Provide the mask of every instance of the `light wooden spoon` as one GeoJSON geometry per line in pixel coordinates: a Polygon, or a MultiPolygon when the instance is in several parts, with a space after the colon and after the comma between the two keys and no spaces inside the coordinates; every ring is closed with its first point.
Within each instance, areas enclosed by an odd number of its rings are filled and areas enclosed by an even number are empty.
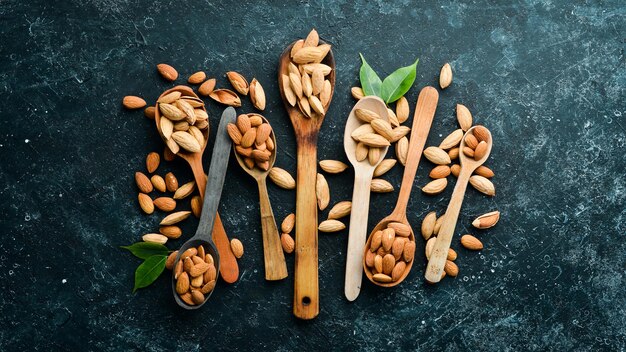
{"type": "MultiPolygon", "coordinates": [[[[307,118],[302,114],[297,105],[293,107],[288,103],[283,86],[282,74],[289,74],[288,66],[290,62],[290,53],[295,41],[285,49],[279,60],[278,77],[280,92],[294,129],[297,145],[297,174],[295,260],[294,283],[294,307],[293,312],[296,317],[303,319],[314,319],[319,313],[318,251],[318,240],[317,201],[315,192],[317,172],[317,142],[319,130],[325,117],[317,114],[311,118],[307,118]]],[[[327,112],[334,92],[335,80],[335,62],[331,49],[321,63],[331,66],[331,71],[327,77],[331,85],[331,92],[330,97],[323,109],[327,112]]],[[[321,39],[319,44],[326,44],[321,39]]]]}
{"type": "MultiPolygon", "coordinates": [[[[224,228],[219,214],[216,214],[215,221],[212,232],[213,239],[220,255],[220,274],[223,280],[228,283],[233,283],[237,281],[239,273],[238,265],[235,257],[230,248],[230,243],[224,228]]],[[[207,181],[207,177],[203,169],[202,157],[208,141],[208,137],[209,129],[207,128],[203,133],[205,141],[200,152],[194,153],[187,152],[182,149],[176,154],[184,159],[191,167],[201,198],[204,199],[205,188],[207,181]]],[[[181,92],[182,96],[189,96],[202,102],[190,87],[179,85],[162,93],[160,98],[172,92],[177,91],[181,92]]],[[[157,129],[166,146],[168,142],[161,131],[160,124],[161,115],[157,104],[155,111],[155,120],[157,129]]],[[[206,111],[203,105],[202,109],[206,111]]]]}
{"type": "MultiPolygon", "coordinates": [[[[414,233],[407,219],[406,212],[408,202],[418,166],[426,140],[428,136],[438,103],[438,92],[434,87],[427,86],[420,91],[414,116],[408,150],[406,163],[400,190],[396,206],[390,215],[382,219],[372,231],[365,246],[365,251],[370,250],[371,242],[374,233],[380,230],[387,228],[389,223],[394,222],[398,222],[408,226],[410,229],[409,241],[415,241],[414,233]]],[[[379,286],[386,287],[392,287],[397,285],[403,281],[411,270],[414,260],[408,262],[404,272],[398,280],[387,283],[378,282],[374,280],[372,272],[363,259],[362,265],[368,279],[373,283],[379,286]]]]}
{"type": "Polygon", "coordinates": [[[362,273],[363,249],[366,241],[371,182],[375,168],[379,165],[388,151],[388,146],[381,150],[381,157],[375,165],[371,165],[367,158],[359,162],[356,158],[356,149],[357,143],[351,136],[355,129],[361,126],[362,122],[355,115],[355,109],[365,109],[375,112],[384,120],[388,120],[388,114],[386,105],[380,98],[373,96],[368,96],[359,100],[352,109],[347,120],[344,135],[344,148],[348,159],[354,167],[355,177],[353,192],[346,263],[344,294],[349,301],[353,301],[359,296],[362,280],[362,273]]]}
{"type": "MultiPolygon", "coordinates": [[[[276,160],[276,153],[278,149],[276,142],[274,131],[272,130],[270,137],[274,143],[274,149],[270,157],[268,171],[264,171],[256,166],[251,169],[246,166],[241,155],[235,152],[236,159],[243,170],[254,178],[257,182],[259,190],[261,218],[263,241],[265,272],[265,279],[271,281],[280,280],[288,276],[286,263],[281,243],[280,236],[272,209],[267,189],[266,179],[276,160]]],[[[269,123],[265,117],[259,115],[265,123],[269,123]]]]}
{"type": "Polygon", "coordinates": [[[447,258],[448,252],[454,232],[460,211],[469,179],[474,171],[488,159],[492,146],[492,138],[490,132],[488,133],[487,150],[486,154],[479,160],[468,157],[462,152],[465,146],[465,138],[473,131],[475,127],[471,127],[465,134],[461,142],[459,149],[461,152],[459,154],[461,169],[452,195],[448,206],[444,216],[445,216],[435,241],[426,270],[425,276],[426,280],[432,283],[436,283],[440,281],[447,258]]]}

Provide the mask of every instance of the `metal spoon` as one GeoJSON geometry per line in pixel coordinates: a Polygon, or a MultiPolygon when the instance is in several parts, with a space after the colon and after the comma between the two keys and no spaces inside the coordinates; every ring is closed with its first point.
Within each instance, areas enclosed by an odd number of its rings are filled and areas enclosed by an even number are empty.
{"type": "MultiPolygon", "coordinates": [[[[220,199],[227,168],[232,143],[227,133],[227,127],[228,123],[234,123],[236,118],[235,110],[230,106],[223,113],[217,131],[216,139],[212,155],[201,215],[198,227],[195,236],[190,239],[181,246],[179,253],[175,261],[174,268],[180,259],[181,254],[191,247],[203,246],[207,252],[213,256],[217,271],[219,271],[220,264],[219,255],[214,243],[211,235],[220,199]]],[[[172,275],[172,292],[178,305],[189,310],[197,309],[204,305],[215,289],[205,295],[205,299],[201,304],[190,306],[181,299],[176,291],[176,281],[174,278],[175,273],[173,270],[172,275]]]]}

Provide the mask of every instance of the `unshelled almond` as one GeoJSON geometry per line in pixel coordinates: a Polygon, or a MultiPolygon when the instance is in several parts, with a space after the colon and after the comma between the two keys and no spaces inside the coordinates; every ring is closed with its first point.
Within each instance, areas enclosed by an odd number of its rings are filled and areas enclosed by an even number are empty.
{"type": "Polygon", "coordinates": [[[466,234],[461,237],[461,243],[464,248],[471,250],[482,250],[483,246],[482,242],[472,235],[466,234]]]}
{"type": "Polygon", "coordinates": [[[427,240],[424,250],[425,256],[427,260],[429,260],[436,241],[436,239],[435,237],[431,237],[431,238],[427,240]]]}
{"type": "Polygon", "coordinates": [[[151,182],[146,175],[141,172],[136,172],[135,175],[135,179],[138,189],[142,192],[147,194],[148,193],[152,192],[153,188],[153,186],[151,182]]]}
{"type": "Polygon", "coordinates": [[[164,78],[169,81],[175,81],[178,77],[178,73],[175,68],[167,64],[162,63],[157,65],[157,69],[160,75],[164,78]]]}
{"type": "Polygon", "coordinates": [[[479,143],[474,151],[474,159],[477,161],[481,160],[487,153],[488,149],[488,144],[484,141],[479,142],[479,143]]]}
{"type": "Polygon", "coordinates": [[[481,215],[475,219],[472,223],[473,226],[479,229],[486,229],[494,226],[498,221],[500,217],[500,212],[498,211],[494,211],[481,215]]]}
{"type": "Polygon", "coordinates": [[[241,107],[241,101],[238,95],[234,92],[228,89],[214,89],[209,95],[210,98],[219,103],[230,106],[237,107],[241,107]]]}
{"type": "Polygon", "coordinates": [[[182,230],[178,226],[172,225],[168,225],[170,226],[162,226],[159,228],[159,232],[165,236],[171,239],[175,239],[179,238],[182,234],[182,230]]]}
{"type": "Polygon", "coordinates": [[[306,97],[310,97],[312,94],[312,85],[311,76],[305,72],[304,72],[301,77],[301,78],[303,93],[306,97]]]}
{"type": "Polygon", "coordinates": [[[362,135],[359,137],[359,141],[369,147],[382,148],[386,147],[390,145],[390,141],[381,135],[376,133],[369,133],[362,135]]]}
{"type": "Polygon", "coordinates": [[[373,275],[372,274],[372,279],[377,282],[384,283],[388,283],[392,281],[392,277],[391,277],[388,275],[381,273],[377,273],[373,275]]]}
{"type": "Polygon", "coordinates": [[[322,232],[335,232],[343,230],[347,226],[340,221],[333,219],[328,219],[330,220],[325,220],[320,223],[318,227],[318,230],[322,232]]]}
{"type": "Polygon", "coordinates": [[[322,174],[318,173],[316,180],[316,193],[318,208],[323,211],[328,205],[330,201],[330,192],[328,184],[325,178],[322,174]]]}
{"type": "Polygon", "coordinates": [[[370,110],[366,109],[357,108],[356,110],[355,108],[355,115],[358,119],[364,123],[369,123],[374,120],[376,119],[380,119],[380,116],[376,113],[370,110]]]}
{"type": "Polygon", "coordinates": [[[142,240],[145,242],[149,242],[153,243],[164,244],[167,242],[168,238],[162,234],[150,233],[142,236],[142,240]]]}
{"type": "Polygon", "coordinates": [[[393,229],[396,236],[405,237],[409,237],[411,233],[411,229],[409,225],[403,223],[397,222],[392,222],[387,225],[389,229],[390,228],[393,229]]]}
{"type": "Polygon", "coordinates": [[[400,123],[394,111],[388,108],[387,110],[388,112],[388,120],[391,126],[393,127],[397,127],[401,124],[400,123]]]}
{"type": "Polygon", "coordinates": [[[165,175],[165,179],[166,187],[169,192],[175,192],[178,188],[178,181],[174,174],[170,172],[169,172],[165,175]]]}
{"type": "Polygon", "coordinates": [[[421,233],[424,239],[427,240],[433,235],[434,231],[434,229],[437,219],[436,213],[434,211],[428,213],[423,220],[421,226],[421,233]]]}
{"type": "Polygon", "coordinates": [[[352,205],[351,201],[341,201],[333,206],[329,212],[328,217],[328,219],[338,219],[346,216],[350,214],[352,205]]]}
{"type": "Polygon", "coordinates": [[[371,187],[370,185],[371,192],[378,193],[385,193],[392,192],[394,191],[394,187],[387,181],[383,179],[377,178],[376,178],[371,181],[371,187]]]}
{"type": "Polygon", "coordinates": [[[485,141],[485,142],[489,142],[489,138],[490,134],[489,130],[483,126],[479,125],[477,125],[472,131],[473,134],[476,138],[478,142],[485,141]]]}
{"type": "Polygon", "coordinates": [[[489,196],[495,196],[495,187],[493,183],[488,179],[482,176],[478,175],[472,175],[469,180],[470,184],[476,189],[482,193],[489,196]]]}
{"type": "Polygon", "coordinates": [[[455,176],[456,177],[458,177],[460,173],[461,168],[460,165],[456,164],[453,164],[450,168],[451,174],[455,176]]]}
{"type": "Polygon", "coordinates": [[[325,172],[333,174],[337,174],[342,172],[348,168],[348,165],[340,161],[336,160],[321,160],[319,163],[320,166],[325,172]]]}
{"type": "Polygon", "coordinates": [[[227,77],[234,89],[239,93],[243,95],[247,95],[249,91],[249,85],[247,81],[244,76],[234,71],[230,71],[226,73],[227,77]]]}
{"type": "Polygon", "coordinates": [[[169,225],[173,225],[178,223],[186,219],[192,213],[189,211],[180,211],[171,214],[165,217],[160,223],[161,226],[169,225]]]}
{"type": "Polygon", "coordinates": [[[135,96],[125,96],[123,99],[123,106],[127,109],[138,109],[142,108],[146,106],[146,104],[145,100],[139,97],[135,96]]]}
{"type": "Polygon", "coordinates": [[[172,121],[180,121],[186,118],[187,114],[173,104],[165,103],[159,103],[158,106],[159,110],[162,114],[163,116],[172,121]]]}
{"type": "Polygon", "coordinates": [[[435,164],[442,165],[446,165],[451,163],[450,157],[443,149],[436,147],[431,146],[425,149],[423,153],[426,158],[430,161],[435,164]]]}
{"type": "Polygon", "coordinates": [[[455,277],[457,276],[459,272],[459,268],[458,267],[453,261],[447,260],[444,266],[444,270],[448,276],[455,277]]]}
{"type": "Polygon", "coordinates": [[[482,176],[486,178],[491,178],[495,175],[493,171],[487,167],[483,165],[481,165],[473,172],[477,175],[478,175],[482,176]]]}
{"type": "Polygon", "coordinates": [[[441,193],[446,188],[447,184],[447,179],[445,178],[439,178],[441,179],[436,179],[432,181],[425,185],[422,189],[423,192],[430,195],[435,195],[441,193]]]}
{"type": "Polygon", "coordinates": [[[370,147],[368,151],[368,160],[370,164],[370,165],[375,166],[380,160],[383,152],[382,148],[380,148],[370,147]]]}
{"type": "Polygon", "coordinates": [[[154,211],[154,205],[152,200],[149,195],[148,195],[144,193],[139,193],[138,196],[138,200],[140,207],[144,213],[148,214],[152,214],[154,211]]]}
{"type": "Polygon", "coordinates": [[[202,147],[199,143],[197,139],[189,133],[184,131],[177,131],[172,134],[171,138],[181,147],[189,152],[194,153],[200,152],[202,147]]]}
{"type": "Polygon", "coordinates": [[[159,175],[153,175],[150,179],[151,182],[154,188],[155,189],[160,192],[165,192],[166,190],[166,185],[164,179],[159,175]]]}
{"type": "Polygon", "coordinates": [[[161,210],[167,212],[173,211],[176,207],[176,201],[173,199],[169,197],[158,197],[160,198],[156,198],[153,202],[156,207],[161,210]]]}
{"type": "Polygon", "coordinates": [[[403,95],[396,103],[396,115],[399,122],[399,123],[403,123],[408,119],[410,111],[409,110],[409,105],[407,100],[403,95]]]}
{"type": "Polygon", "coordinates": [[[196,186],[195,181],[191,181],[187,183],[186,183],[178,188],[175,192],[173,198],[177,200],[183,199],[190,195],[195,190],[196,186]]]}
{"type": "Polygon", "coordinates": [[[215,88],[216,84],[216,78],[212,78],[207,80],[198,87],[198,93],[203,96],[208,96],[212,93],[215,88]]]}
{"type": "Polygon", "coordinates": [[[172,91],[168,93],[161,96],[157,99],[157,103],[169,104],[173,104],[174,103],[181,98],[182,93],[179,91],[172,91]]]}
{"type": "Polygon", "coordinates": [[[287,233],[282,233],[281,238],[281,244],[284,252],[289,254],[293,252],[295,247],[295,242],[293,238],[287,233]]]}
{"type": "Polygon", "coordinates": [[[407,158],[408,156],[408,150],[409,142],[407,138],[406,137],[402,137],[396,144],[396,156],[398,160],[402,165],[406,165],[407,158]]]}
{"type": "Polygon", "coordinates": [[[357,144],[355,152],[356,160],[360,162],[361,161],[365,160],[365,158],[367,158],[369,150],[368,146],[361,142],[357,143],[357,144]]]}
{"type": "Polygon", "coordinates": [[[412,261],[414,257],[416,246],[416,245],[414,241],[407,241],[404,246],[402,257],[404,261],[408,263],[412,261]]]}
{"type": "Polygon", "coordinates": [[[382,136],[389,141],[393,139],[394,137],[392,127],[389,122],[383,119],[375,119],[370,122],[370,123],[372,127],[376,133],[382,136]]]}
{"type": "Polygon", "coordinates": [[[362,99],[365,96],[363,91],[361,87],[352,87],[351,90],[352,97],[358,100],[362,99]]]}
{"type": "Polygon", "coordinates": [[[451,248],[449,248],[448,251],[447,260],[453,261],[457,259],[457,255],[456,251],[451,248]]]}
{"type": "Polygon", "coordinates": [[[144,116],[149,119],[154,120],[155,118],[155,113],[156,109],[154,106],[150,106],[144,109],[144,116]]]}
{"type": "Polygon", "coordinates": [[[455,147],[459,144],[462,139],[464,134],[462,129],[457,129],[451,133],[445,138],[444,139],[439,146],[439,148],[446,150],[455,147]]]}
{"type": "Polygon", "coordinates": [[[239,239],[233,238],[230,242],[231,251],[232,251],[234,256],[239,259],[243,256],[244,252],[244,248],[242,243],[239,239]]]}
{"type": "Polygon", "coordinates": [[[174,266],[175,262],[175,260],[178,254],[178,250],[176,250],[169,254],[168,258],[167,256],[165,267],[169,270],[172,270],[174,266]]]}
{"type": "Polygon", "coordinates": [[[452,82],[453,76],[451,67],[449,63],[447,63],[442,66],[440,73],[439,80],[439,84],[442,90],[448,87],[452,82]]]}
{"type": "Polygon", "coordinates": [[[281,231],[284,233],[291,233],[294,227],[295,223],[295,214],[291,213],[282,221],[281,226],[281,231]]]}
{"type": "Polygon", "coordinates": [[[452,148],[448,151],[448,155],[449,155],[451,160],[454,160],[458,158],[459,156],[459,147],[454,147],[456,148],[452,148]]]}
{"type": "Polygon", "coordinates": [[[456,104],[456,115],[458,123],[460,127],[463,131],[466,131],[471,128],[473,121],[472,115],[468,108],[464,105],[460,104],[456,104]]]}
{"type": "Polygon", "coordinates": [[[256,109],[260,110],[264,110],[266,105],[266,98],[264,90],[261,84],[254,78],[250,84],[250,98],[253,105],[256,109]]]}
{"type": "Polygon", "coordinates": [[[152,152],[147,155],[146,160],[146,166],[149,173],[153,173],[158,168],[160,161],[160,156],[157,152],[152,152]]]}
{"type": "Polygon", "coordinates": [[[189,291],[190,283],[188,273],[184,272],[178,277],[175,288],[177,293],[181,295],[187,293],[188,289],[189,291]]]}
{"type": "Polygon", "coordinates": [[[444,178],[450,175],[450,167],[446,165],[439,165],[434,168],[433,168],[429,174],[429,178],[430,177],[434,179],[439,179],[444,178]]]}
{"type": "Polygon", "coordinates": [[[384,159],[375,169],[373,175],[373,177],[379,177],[381,176],[390,170],[398,162],[394,159],[384,159]]]}
{"type": "Polygon", "coordinates": [[[198,218],[200,217],[201,213],[202,205],[202,201],[199,195],[198,195],[191,197],[190,206],[191,210],[194,215],[198,218]]]}
{"type": "Polygon", "coordinates": [[[285,189],[295,189],[296,185],[296,182],[289,172],[281,168],[273,167],[269,172],[269,176],[272,181],[278,186],[285,189]]]}
{"type": "Polygon", "coordinates": [[[198,71],[191,75],[188,79],[188,83],[191,84],[199,84],[203,82],[206,78],[206,73],[202,71],[198,71]]]}

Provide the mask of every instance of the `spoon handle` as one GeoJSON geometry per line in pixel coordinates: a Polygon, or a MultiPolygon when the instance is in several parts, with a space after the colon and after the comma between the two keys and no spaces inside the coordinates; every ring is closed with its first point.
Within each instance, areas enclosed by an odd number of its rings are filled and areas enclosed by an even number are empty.
{"type": "Polygon", "coordinates": [[[203,203],[203,210],[195,236],[212,243],[213,241],[211,235],[221,195],[227,169],[231,146],[231,142],[227,133],[227,124],[235,121],[236,115],[235,111],[231,106],[223,112],[220,123],[217,130],[216,138],[212,154],[203,203]]]}
{"type": "Polygon", "coordinates": [[[432,283],[436,283],[440,281],[443,270],[447,259],[448,253],[462,204],[469,179],[472,173],[475,168],[471,169],[466,167],[461,169],[460,173],[458,178],[449,204],[444,216],[443,221],[430,256],[425,275],[426,280],[432,283]]]}
{"type": "Polygon", "coordinates": [[[346,297],[349,301],[353,301],[359,296],[362,281],[363,267],[364,246],[366,241],[370,195],[370,189],[373,172],[370,168],[370,172],[366,174],[358,173],[355,176],[355,180],[352,199],[349,233],[346,264],[344,292],[346,297]]]}
{"type": "Polygon", "coordinates": [[[258,178],[258,184],[260,200],[261,223],[262,227],[265,273],[265,279],[270,281],[285,279],[288,275],[286,263],[280,239],[280,235],[277,226],[271,205],[267,189],[266,177],[258,178]]]}

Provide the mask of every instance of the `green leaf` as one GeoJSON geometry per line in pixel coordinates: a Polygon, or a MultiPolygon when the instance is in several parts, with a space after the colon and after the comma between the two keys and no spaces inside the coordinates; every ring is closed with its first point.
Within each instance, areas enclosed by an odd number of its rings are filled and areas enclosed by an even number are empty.
{"type": "Polygon", "coordinates": [[[147,259],[154,255],[168,255],[170,252],[168,248],[161,244],[148,242],[138,242],[128,246],[121,246],[121,248],[129,250],[132,254],[139,258],[143,259],[147,259]]]}
{"type": "Polygon", "coordinates": [[[140,288],[146,287],[155,281],[160,275],[164,270],[167,257],[166,255],[153,255],[147,259],[136,269],[135,276],[135,285],[133,289],[133,292],[140,288]]]}
{"type": "Polygon", "coordinates": [[[381,92],[381,98],[388,104],[397,100],[405,94],[411,87],[416,77],[416,69],[419,59],[417,59],[412,65],[400,68],[385,78],[382,83],[381,92]]]}
{"type": "Polygon", "coordinates": [[[360,80],[362,88],[366,96],[371,95],[381,97],[381,86],[382,84],[381,80],[374,70],[368,64],[362,54],[360,54],[362,65],[360,69],[360,80]]]}

